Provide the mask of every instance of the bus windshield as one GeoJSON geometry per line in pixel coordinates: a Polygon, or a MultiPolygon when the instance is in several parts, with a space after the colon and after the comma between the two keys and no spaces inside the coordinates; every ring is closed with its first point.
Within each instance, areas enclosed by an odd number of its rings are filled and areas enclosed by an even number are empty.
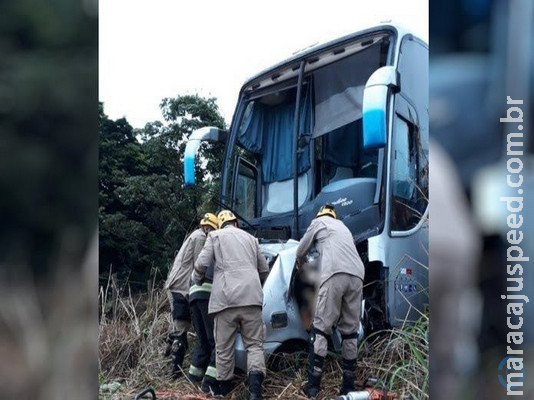
{"type": "MultiPolygon", "coordinates": [[[[363,177],[376,178],[378,150],[363,150],[362,127],[362,104],[364,87],[371,74],[386,63],[389,41],[382,37],[376,41],[368,40],[366,45],[359,43],[346,53],[339,50],[330,51],[324,58],[337,56],[326,64],[318,56],[305,70],[300,91],[298,135],[309,139],[302,142],[298,150],[298,206],[302,205],[322,191],[327,186],[339,180],[363,177]]],[[[245,110],[238,125],[237,142],[247,155],[247,159],[256,167],[261,181],[259,217],[288,212],[293,209],[293,142],[297,101],[297,79],[293,78],[269,88],[247,93],[245,97],[245,110]]]]}

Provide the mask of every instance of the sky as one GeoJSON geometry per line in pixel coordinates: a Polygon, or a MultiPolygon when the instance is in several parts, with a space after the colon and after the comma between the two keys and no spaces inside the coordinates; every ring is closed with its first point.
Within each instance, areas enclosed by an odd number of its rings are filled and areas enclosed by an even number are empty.
{"type": "Polygon", "coordinates": [[[405,26],[428,43],[428,0],[398,0],[348,1],[332,0],[328,1],[274,0],[263,2],[228,0],[221,1],[139,0],[100,0],[99,5],[99,100],[104,103],[104,112],[112,119],[126,118],[134,128],[142,128],[147,122],[164,121],[159,106],[162,98],[195,93],[205,97],[216,97],[222,114],[228,125],[231,121],[241,85],[251,76],[289,57],[298,50],[373,26],[385,21],[405,26]]]}

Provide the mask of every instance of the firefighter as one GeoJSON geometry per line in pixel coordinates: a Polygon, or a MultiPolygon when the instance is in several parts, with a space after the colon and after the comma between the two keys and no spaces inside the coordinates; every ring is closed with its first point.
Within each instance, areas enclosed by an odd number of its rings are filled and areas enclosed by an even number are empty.
{"type": "MultiPolygon", "coordinates": [[[[214,267],[211,264],[206,270],[205,276],[203,282],[199,284],[192,282],[189,292],[189,302],[193,325],[198,338],[193,352],[188,375],[191,381],[196,382],[202,381],[201,389],[207,393],[215,393],[217,390],[215,354],[214,327],[213,318],[208,313],[208,305],[212,288],[214,267]]],[[[205,228],[207,232],[218,229],[219,221],[214,214],[206,214],[206,223],[205,228]]]]}
{"type": "Polygon", "coordinates": [[[310,338],[310,350],[308,368],[308,381],[304,388],[304,392],[309,398],[317,396],[319,392],[324,360],[327,353],[328,337],[332,334],[332,327],[336,324],[342,338],[342,362],[343,378],[340,393],[344,395],[356,389],[354,385],[357,357],[357,333],[360,322],[360,313],[364,275],[364,266],[355,246],[351,232],[337,217],[335,209],[331,204],[323,205],[301,240],[297,249],[296,260],[298,268],[304,264],[306,255],[311,248],[315,246],[320,255],[319,260],[320,269],[317,296],[310,338]]]}
{"type": "Polygon", "coordinates": [[[204,247],[195,263],[194,279],[198,284],[204,279],[207,267],[214,264],[213,288],[209,304],[209,313],[214,316],[214,331],[216,350],[217,395],[227,395],[232,389],[231,381],[234,373],[236,333],[240,332],[247,351],[247,365],[249,400],[262,399],[262,386],[266,371],[263,344],[265,333],[262,314],[263,291],[262,285],[269,271],[266,260],[260,250],[258,240],[238,227],[237,219],[231,211],[223,210],[218,215],[220,229],[209,234],[204,247]]]}
{"type": "Polygon", "coordinates": [[[164,286],[167,291],[171,307],[173,322],[173,330],[168,334],[166,356],[172,355],[172,373],[173,377],[177,377],[183,362],[188,346],[187,333],[191,325],[191,319],[188,299],[191,275],[194,263],[200,252],[205,242],[207,231],[217,227],[215,214],[206,213],[200,222],[199,228],[194,231],[186,238],[175,259],[164,286]]]}

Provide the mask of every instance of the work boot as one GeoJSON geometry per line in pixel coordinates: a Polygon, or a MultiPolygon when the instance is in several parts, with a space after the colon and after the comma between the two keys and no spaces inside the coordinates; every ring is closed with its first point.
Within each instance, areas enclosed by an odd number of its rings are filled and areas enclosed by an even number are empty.
{"type": "Polygon", "coordinates": [[[261,372],[255,371],[250,371],[248,378],[248,382],[249,400],[262,400],[262,385],[264,376],[261,372]]]}
{"type": "Polygon", "coordinates": [[[303,390],[305,394],[308,398],[316,398],[320,390],[321,379],[322,377],[322,372],[308,370],[308,382],[304,386],[303,390]]]}
{"type": "Polygon", "coordinates": [[[229,394],[232,390],[233,389],[232,380],[218,380],[216,386],[217,392],[214,394],[220,396],[225,396],[229,394]]]}
{"type": "MultiPolygon", "coordinates": [[[[308,367],[308,382],[304,386],[303,390],[308,398],[313,398],[317,396],[320,390],[320,386],[322,375],[322,370],[324,362],[324,357],[314,353],[312,347],[309,354],[308,367]]],[[[313,339],[312,342],[313,345],[313,339]]]]}
{"type": "Polygon", "coordinates": [[[340,395],[345,395],[356,390],[355,385],[355,379],[356,375],[354,372],[344,371],[343,370],[342,384],[340,392],[340,395]]]}
{"type": "Polygon", "coordinates": [[[173,378],[178,377],[187,349],[188,349],[187,334],[185,331],[182,335],[176,336],[173,342],[172,347],[172,374],[173,378]]]}
{"type": "Polygon", "coordinates": [[[345,395],[350,392],[355,391],[355,382],[356,372],[355,374],[356,366],[356,359],[350,360],[342,359],[342,368],[343,372],[342,383],[340,393],[340,395],[345,395]]]}
{"type": "Polygon", "coordinates": [[[210,376],[206,375],[205,374],[201,387],[202,392],[206,393],[207,394],[216,395],[218,392],[218,383],[216,379],[210,376]]]}

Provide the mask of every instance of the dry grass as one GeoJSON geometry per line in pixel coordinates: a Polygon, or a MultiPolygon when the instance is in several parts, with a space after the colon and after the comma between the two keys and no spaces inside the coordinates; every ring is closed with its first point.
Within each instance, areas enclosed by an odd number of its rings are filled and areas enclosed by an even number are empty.
{"type": "Polygon", "coordinates": [[[397,393],[401,398],[416,399],[428,399],[428,316],[423,316],[416,323],[407,325],[402,329],[394,329],[370,335],[361,346],[360,353],[364,355],[358,365],[359,379],[366,379],[371,376],[376,379],[375,388],[384,387],[397,393]]]}
{"type": "MultiPolygon", "coordinates": [[[[205,395],[183,375],[175,380],[170,379],[170,360],[163,356],[166,336],[171,322],[167,298],[164,292],[153,287],[149,294],[134,299],[129,292],[119,296],[119,290],[111,281],[106,289],[102,288],[100,293],[101,305],[99,360],[100,383],[121,382],[120,390],[112,394],[100,393],[100,399],[133,399],[136,393],[149,386],[155,388],[158,399],[207,399],[205,395]]],[[[362,386],[372,378],[372,385],[377,388],[385,387],[394,390],[401,398],[428,399],[428,339],[427,335],[428,319],[424,315],[419,322],[404,329],[387,331],[371,335],[361,344],[357,375],[357,382],[362,386]]],[[[306,366],[307,354],[302,352],[283,356],[288,367],[278,372],[269,371],[264,384],[264,398],[269,399],[305,399],[300,389],[306,380],[306,366]]],[[[342,374],[338,355],[332,354],[327,359],[323,376],[321,398],[330,398],[338,394],[342,374]]],[[[236,376],[237,386],[227,398],[235,400],[246,398],[245,374],[236,376]]],[[[194,333],[189,333],[190,352],[195,339],[194,333]]],[[[186,369],[189,364],[190,353],[183,364],[186,369]]]]}

